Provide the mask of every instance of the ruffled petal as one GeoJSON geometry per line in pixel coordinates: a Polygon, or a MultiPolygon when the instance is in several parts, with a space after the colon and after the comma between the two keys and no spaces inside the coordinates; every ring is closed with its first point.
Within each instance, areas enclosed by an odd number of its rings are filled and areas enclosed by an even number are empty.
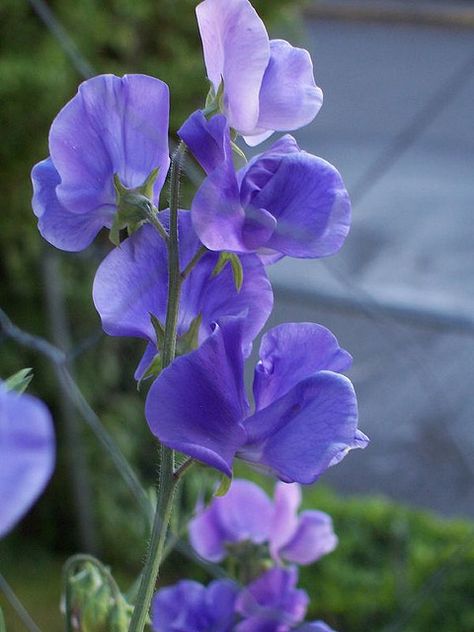
{"type": "Polygon", "coordinates": [[[246,435],[241,423],[248,411],[243,381],[242,330],[244,318],[222,319],[222,326],[216,325],[214,332],[197,350],[177,359],[161,373],[150,389],[145,406],[146,417],[152,432],[166,445],[205,463],[231,477],[233,459],[236,452],[245,441],[246,435]]]}
{"type": "Polygon", "coordinates": [[[356,439],[357,427],[357,404],[353,386],[347,378],[339,374],[327,371],[321,371],[314,377],[308,378],[294,387],[287,394],[245,420],[244,426],[248,433],[248,439],[244,448],[239,451],[239,457],[273,473],[284,482],[314,483],[329,466],[342,459],[349,450],[355,447],[362,447],[356,439]]]}
{"type": "Polygon", "coordinates": [[[207,588],[192,580],[183,580],[173,586],[162,588],[155,594],[152,604],[152,625],[154,632],[207,632],[212,629],[221,632],[231,632],[234,619],[234,605],[238,588],[235,583],[229,580],[216,580],[210,583],[207,588]]]}
{"type": "Polygon", "coordinates": [[[52,125],[49,140],[51,158],[61,178],[57,191],[59,201],[71,211],[79,213],[96,212],[100,209],[115,206],[115,193],[113,185],[113,176],[116,172],[126,187],[140,186],[155,168],[160,168],[154,187],[154,197],[157,201],[169,167],[168,143],[169,91],[167,85],[158,79],[139,74],[121,78],[111,75],[97,76],[81,84],[77,94],[58,114],[52,125]]]}
{"type": "MultiPolygon", "coordinates": [[[[93,294],[95,305],[101,317],[104,330],[110,335],[143,337],[151,342],[135,374],[140,378],[157,352],[155,331],[150,318],[151,313],[164,324],[166,313],[168,278],[166,245],[155,229],[149,225],[144,225],[109,254],[99,267],[94,281],[93,294]]],[[[272,288],[262,264],[256,255],[242,255],[243,283],[239,292],[236,288],[230,264],[218,275],[212,275],[218,260],[217,253],[209,252],[202,257],[182,284],[178,326],[178,335],[186,334],[195,317],[202,316],[199,334],[199,343],[203,342],[212,332],[212,323],[225,316],[237,316],[247,309],[248,315],[243,330],[242,347],[247,350],[271,313],[273,302],[272,288]]],[[[179,233],[181,270],[185,267],[196,253],[200,243],[193,229],[189,212],[179,211],[179,233]]],[[[167,211],[162,211],[160,218],[164,226],[168,226],[169,216],[167,211]]]]}
{"type": "Polygon", "coordinates": [[[297,528],[290,540],[280,548],[279,554],[284,560],[302,565],[311,564],[332,551],[337,547],[338,541],[337,537],[334,533],[330,516],[321,511],[304,511],[300,516],[297,528]]]}
{"type": "Polygon", "coordinates": [[[34,194],[32,201],[33,210],[38,219],[38,228],[43,237],[54,246],[62,250],[73,252],[79,251],[89,246],[102,227],[110,226],[112,213],[106,207],[93,214],[85,213],[78,214],[68,211],[59,201],[56,194],[56,188],[61,182],[59,175],[50,158],[48,158],[35,165],[31,173],[34,194]]]}
{"type": "Polygon", "coordinates": [[[204,558],[214,562],[220,561],[226,557],[226,544],[249,541],[259,544],[268,539],[270,522],[273,511],[272,503],[263,490],[255,484],[249,481],[236,479],[225,496],[213,499],[211,505],[199,514],[190,522],[189,529],[191,543],[197,552],[204,558]]]}
{"type": "Polygon", "coordinates": [[[312,121],[320,110],[323,100],[323,95],[321,89],[315,85],[312,62],[308,51],[294,47],[284,40],[270,40],[270,60],[265,72],[260,93],[260,109],[257,127],[265,130],[288,131],[299,129],[312,121]]]}
{"type": "Polygon", "coordinates": [[[224,99],[225,113],[232,127],[241,133],[252,133],[257,123],[259,112],[259,94],[264,74],[270,58],[270,44],[264,24],[248,0],[206,0],[195,7],[203,46],[207,75],[217,92],[222,79],[224,83],[224,99]]]}
{"type": "Polygon", "coordinates": [[[188,526],[190,542],[194,549],[202,558],[215,563],[223,560],[226,556],[226,545],[230,537],[223,527],[220,520],[220,516],[215,505],[216,499],[211,504],[211,505],[191,520],[188,526]]]}
{"type": "Polygon", "coordinates": [[[307,593],[303,590],[295,589],[298,577],[296,568],[273,568],[252,582],[238,594],[235,606],[236,610],[246,619],[235,628],[237,632],[258,632],[269,630],[290,629],[304,618],[309,600],[307,593]],[[282,627],[285,623],[289,628],[282,627]],[[271,622],[274,627],[268,627],[271,622]]]}
{"type": "Polygon", "coordinates": [[[229,128],[226,117],[222,115],[214,116],[208,120],[199,109],[189,117],[178,131],[178,135],[186,144],[195,158],[199,163],[208,175],[216,168],[228,159],[232,160],[229,128]]]}
{"type": "Polygon", "coordinates": [[[204,245],[211,250],[218,251],[226,250],[243,253],[250,252],[256,249],[246,247],[242,232],[245,222],[245,213],[240,203],[239,189],[236,174],[232,162],[227,160],[222,166],[215,169],[204,181],[194,197],[191,209],[193,224],[197,234],[204,245]]]}
{"type": "Polygon", "coordinates": [[[55,460],[55,442],[53,424],[48,410],[41,401],[29,395],[7,390],[4,384],[0,382],[0,538],[7,534],[25,514],[43,491],[52,474],[55,460]]]}
{"type": "Polygon", "coordinates": [[[259,355],[260,359],[255,368],[254,383],[254,393],[256,409],[260,410],[284,395],[299,382],[306,378],[311,376],[322,370],[341,372],[347,370],[351,365],[352,359],[349,353],[341,349],[335,336],[327,329],[320,325],[312,323],[289,323],[277,326],[266,333],[262,338],[259,355]]]}
{"type": "Polygon", "coordinates": [[[291,539],[298,526],[297,510],[301,502],[302,497],[301,493],[301,489],[298,484],[290,484],[279,482],[275,486],[274,501],[274,511],[271,524],[270,533],[270,541],[269,543],[271,556],[276,560],[280,560],[279,551],[282,546],[291,539]]]}
{"type": "Polygon", "coordinates": [[[342,245],[349,231],[351,214],[350,200],[340,175],[334,167],[322,159],[304,152],[295,152],[283,157],[275,174],[266,185],[252,200],[254,207],[267,209],[277,220],[277,225],[269,241],[265,244],[266,248],[291,256],[305,258],[316,258],[334,254],[342,245]]]}
{"type": "Polygon", "coordinates": [[[130,237],[122,242],[120,246],[111,251],[98,268],[93,285],[93,298],[95,306],[100,315],[104,331],[109,335],[142,337],[156,343],[156,335],[150,317],[151,313],[163,323],[165,323],[167,294],[167,249],[163,240],[152,226],[147,224],[143,226],[130,237]]]}

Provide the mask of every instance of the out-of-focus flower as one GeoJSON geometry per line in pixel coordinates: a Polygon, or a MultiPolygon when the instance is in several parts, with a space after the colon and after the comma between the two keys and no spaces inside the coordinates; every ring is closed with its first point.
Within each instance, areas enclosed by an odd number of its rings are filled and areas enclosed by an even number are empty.
{"type": "MultiPolygon", "coordinates": [[[[147,349],[136,371],[136,378],[140,379],[158,352],[157,332],[150,315],[164,324],[166,315],[168,278],[166,245],[152,225],[145,225],[109,254],[99,267],[94,281],[93,294],[95,305],[101,317],[104,330],[110,335],[142,337],[148,341],[147,349]]],[[[214,321],[224,316],[247,314],[241,343],[247,353],[254,338],[263,326],[271,312],[273,301],[272,289],[262,264],[256,255],[242,256],[243,282],[239,292],[236,288],[230,264],[217,275],[212,274],[219,259],[216,253],[208,252],[201,258],[181,285],[181,297],[177,332],[181,338],[197,323],[195,344],[202,343],[212,332],[211,326],[214,321]]],[[[179,211],[179,235],[181,270],[185,269],[198,250],[200,243],[192,227],[190,213],[185,211],[179,211]]],[[[160,215],[163,225],[168,226],[168,213],[164,211],[160,215]]]]}
{"type": "Polygon", "coordinates": [[[152,605],[152,624],[154,632],[233,632],[235,619],[235,601],[239,588],[232,582],[228,580],[217,580],[205,587],[197,582],[188,580],[183,580],[173,586],[163,588],[156,593],[152,605]]]}
{"type": "Polygon", "coordinates": [[[315,85],[311,57],[306,50],[294,47],[284,40],[270,40],[264,24],[248,0],[206,0],[197,6],[196,11],[203,47],[207,75],[212,85],[217,108],[222,107],[231,127],[243,135],[248,145],[255,145],[267,138],[275,131],[286,131],[295,130],[311,122],[321,108],[323,97],[321,89],[315,85]]]}
{"type": "Polygon", "coordinates": [[[222,115],[206,121],[201,112],[195,112],[178,132],[208,174],[195,196],[192,205],[193,224],[200,239],[211,250],[226,250],[240,253],[257,252],[267,262],[272,262],[285,255],[301,258],[318,258],[332,255],[340,249],[349,231],[351,216],[350,200],[339,172],[325,160],[301,150],[292,136],[287,135],[280,139],[267,151],[256,157],[245,167],[236,173],[234,167],[228,127],[222,115]]]}
{"type": "Polygon", "coordinates": [[[313,483],[329,467],[339,462],[351,449],[366,447],[368,438],[357,429],[357,401],[351,382],[338,372],[350,366],[350,356],[340,348],[335,337],[324,327],[310,323],[281,324],[263,336],[254,379],[255,412],[251,415],[244,387],[243,374],[242,336],[246,318],[225,318],[198,349],[176,360],[155,381],[148,394],[145,411],[151,431],[168,447],[178,450],[231,476],[233,459],[237,456],[287,482],[313,483]]]}
{"type": "Polygon", "coordinates": [[[304,619],[309,600],[307,592],[296,588],[298,577],[297,568],[275,568],[268,571],[252,582],[239,593],[235,605],[237,612],[245,619],[235,627],[236,632],[288,632],[304,619]]]}
{"type": "Polygon", "coordinates": [[[78,252],[88,246],[102,227],[112,227],[117,210],[117,193],[113,183],[115,174],[123,186],[132,189],[147,188],[152,202],[157,203],[169,166],[168,137],[169,105],[169,91],[167,85],[159,80],[145,75],[131,74],[122,78],[112,75],[97,76],[82,83],[77,94],[58,114],[52,124],[49,137],[50,157],[37,164],[32,171],[34,212],[38,218],[38,227],[44,238],[59,249],[78,252]]]}
{"type": "Polygon", "coordinates": [[[301,490],[298,484],[276,483],[274,503],[259,486],[249,481],[236,479],[225,496],[216,498],[189,523],[189,532],[191,543],[200,556],[210,561],[219,562],[229,554],[229,545],[249,541],[256,544],[268,543],[272,558],[277,561],[284,560],[300,564],[310,564],[334,550],[337,545],[337,538],[334,533],[330,516],[323,512],[311,510],[296,514],[301,501],[301,490]]]}
{"type": "Polygon", "coordinates": [[[55,442],[53,424],[48,409],[41,401],[30,395],[8,390],[4,382],[0,381],[0,537],[8,533],[27,512],[42,492],[50,478],[54,468],[55,456],[55,442]]]}

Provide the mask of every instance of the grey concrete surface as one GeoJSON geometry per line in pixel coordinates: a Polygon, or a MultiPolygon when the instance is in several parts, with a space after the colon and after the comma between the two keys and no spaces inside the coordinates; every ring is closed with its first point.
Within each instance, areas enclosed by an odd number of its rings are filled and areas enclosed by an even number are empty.
{"type": "Polygon", "coordinates": [[[352,231],[342,251],[326,261],[284,260],[271,269],[277,300],[273,322],[313,320],[331,327],[355,358],[351,376],[359,394],[361,427],[373,440],[366,452],[355,452],[325,476],[325,481],[347,492],[379,493],[451,515],[474,515],[474,332],[432,326],[421,318],[416,325],[383,310],[385,301],[430,311],[474,314],[474,32],[410,26],[309,21],[307,42],[315,63],[317,81],[325,93],[325,105],[313,124],[296,134],[302,146],[337,165],[349,189],[357,192],[352,231]],[[463,67],[457,87],[440,99],[441,110],[378,179],[361,184],[368,172],[381,160],[430,99],[436,100],[440,90],[463,67]],[[326,293],[352,299],[355,308],[346,312],[320,298],[326,293]]]}

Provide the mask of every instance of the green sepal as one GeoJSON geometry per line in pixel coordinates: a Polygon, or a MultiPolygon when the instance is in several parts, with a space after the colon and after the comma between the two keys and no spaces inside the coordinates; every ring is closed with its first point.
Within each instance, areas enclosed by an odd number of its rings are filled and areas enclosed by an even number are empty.
{"type": "Polygon", "coordinates": [[[187,332],[184,334],[178,337],[176,347],[176,355],[184,355],[198,348],[198,343],[199,331],[202,321],[202,315],[200,314],[193,319],[187,332]]]}
{"type": "Polygon", "coordinates": [[[165,328],[159,319],[153,314],[149,312],[151,322],[154,328],[156,336],[157,342],[157,346],[159,350],[162,350],[164,346],[165,332],[165,328]]]}
{"type": "Polygon", "coordinates": [[[214,496],[217,497],[221,497],[225,496],[228,492],[232,483],[232,477],[229,478],[228,476],[224,475],[222,475],[221,480],[219,486],[215,492],[214,491],[214,496]]]}
{"type": "Polygon", "coordinates": [[[151,362],[142,376],[137,382],[137,391],[140,391],[141,386],[143,381],[147,380],[149,378],[154,377],[158,377],[162,370],[162,357],[160,353],[157,353],[151,362]]]}
{"type": "Polygon", "coordinates": [[[241,261],[237,254],[229,252],[220,252],[219,258],[215,267],[212,273],[213,276],[216,276],[221,273],[227,264],[230,263],[232,269],[235,287],[239,293],[243,283],[243,269],[241,261]]]}
{"type": "Polygon", "coordinates": [[[245,164],[248,162],[247,158],[245,154],[239,146],[233,141],[231,141],[231,147],[234,154],[238,158],[243,160],[245,164]]]}
{"type": "Polygon", "coordinates": [[[216,114],[224,112],[224,81],[222,77],[216,94],[212,83],[206,99],[205,106],[203,113],[206,118],[209,118],[216,114]]]}
{"type": "Polygon", "coordinates": [[[153,187],[159,172],[159,168],[155,168],[147,177],[141,186],[133,188],[128,188],[123,185],[119,178],[118,174],[114,174],[113,180],[116,193],[116,204],[117,208],[110,231],[109,237],[111,242],[117,246],[120,244],[120,230],[127,228],[130,234],[136,230],[149,218],[150,214],[156,211],[151,200],[153,197],[153,187]]]}
{"type": "Polygon", "coordinates": [[[26,368],[22,369],[10,377],[5,381],[5,385],[8,390],[14,390],[21,394],[26,390],[33,378],[32,368],[26,368]]]}
{"type": "Polygon", "coordinates": [[[6,632],[6,625],[4,617],[2,608],[0,606],[0,632],[6,632]]]}

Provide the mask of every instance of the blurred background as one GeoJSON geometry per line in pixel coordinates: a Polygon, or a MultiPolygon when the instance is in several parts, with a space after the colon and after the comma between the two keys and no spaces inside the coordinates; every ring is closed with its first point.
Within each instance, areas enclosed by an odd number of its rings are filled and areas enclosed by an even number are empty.
{"type": "MultiPolygon", "coordinates": [[[[355,359],[351,373],[360,401],[360,426],[373,440],[367,451],[354,452],[306,494],[306,504],[332,513],[341,544],[336,552],[304,573],[303,583],[312,596],[312,613],[342,631],[474,631],[474,316],[474,214],[474,2],[407,0],[254,0],[273,37],[282,37],[311,50],[317,82],[326,94],[323,109],[311,125],[295,134],[302,147],[329,160],[340,169],[353,200],[353,229],[339,255],[322,261],[284,260],[270,269],[277,304],[269,326],[286,321],[317,321],[332,329],[355,359]]],[[[84,254],[57,253],[40,238],[31,209],[30,167],[47,155],[47,133],[54,116],[88,74],[142,72],[159,77],[170,85],[172,100],[171,136],[191,111],[201,106],[207,90],[192,0],[0,0],[0,184],[3,200],[0,260],[1,279],[0,306],[19,328],[46,338],[69,353],[71,370],[86,398],[131,461],[145,484],[153,484],[156,467],[155,448],[143,419],[143,393],[137,393],[130,378],[144,344],[103,336],[92,304],[91,287],[95,269],[110,247],[105,233],[84,254]]],[[[96,552],[126,579],[138,571],[144,551],[144,526],[132,498],[71,401],[49,360],[0,334],[0,376],[4,378],[27,365],[35,370],[31,391],[47,402],[57,422],[59,461],[53,480],[41,501],[13,534],[0,543],[0,569],[48,632],[61,629],[58,607],[60,566],[66,557],[77,550],[96,552]]],[[[25,629],[5,605],[10,631],[25,629]]],[[[166,579],[172,580],[177,557],[168,563],[166,579]]],[[[186,563],[179,557],[181,577],[186,563]]]]}

